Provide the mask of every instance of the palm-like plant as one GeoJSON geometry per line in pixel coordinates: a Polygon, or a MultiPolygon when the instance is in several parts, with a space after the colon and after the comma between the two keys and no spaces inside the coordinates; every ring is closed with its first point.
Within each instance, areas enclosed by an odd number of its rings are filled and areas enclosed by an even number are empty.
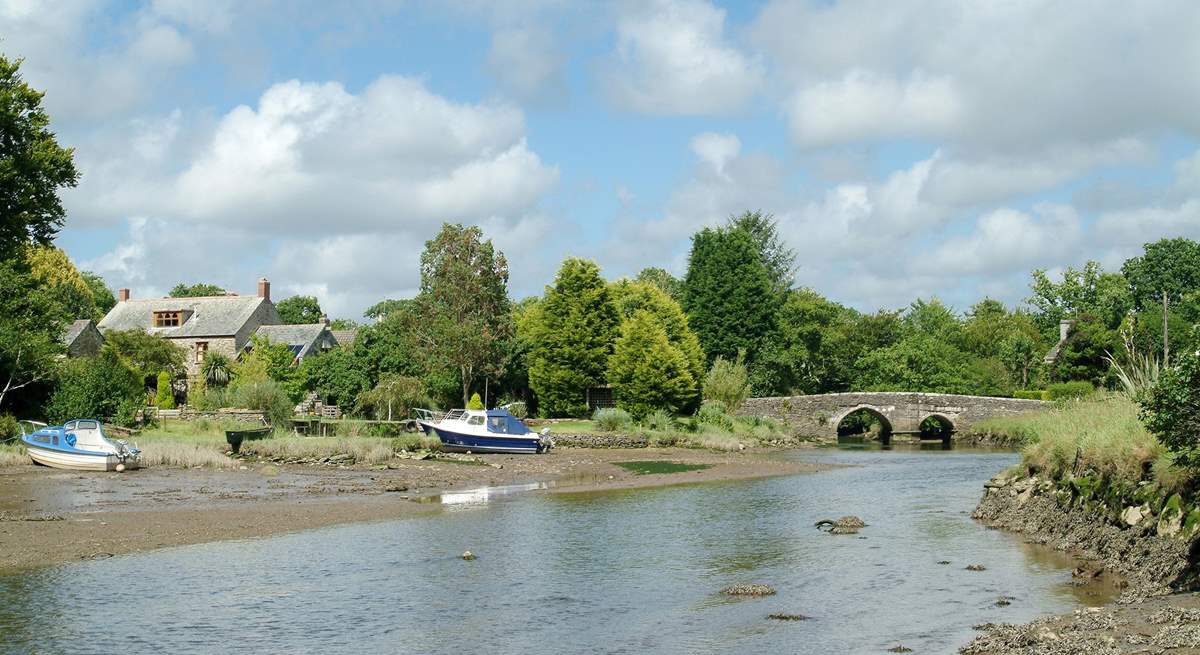
{"type": "Polygon", "coordinates": [[[231,364],[229,359],[226,355],[216,352],[206,354],[201,367],[201,372],[207,385],[211,387],[222,387],[228,384],[231,379],[231,364]]]}

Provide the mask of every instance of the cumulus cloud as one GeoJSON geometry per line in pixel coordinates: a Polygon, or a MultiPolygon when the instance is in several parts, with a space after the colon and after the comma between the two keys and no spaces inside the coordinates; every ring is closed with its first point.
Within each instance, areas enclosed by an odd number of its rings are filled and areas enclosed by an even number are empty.
{"type": "Polygon", "coordinates": [[[893,2],[886,0],[845,0],[835,3],[815,3],[804,0],[771,0],[755,20],[752,39],[769,53],[774,73],[795,90],[786,104],[794,139],[803,146],[911,136],[945,139],[954,145],[996,152],[1020,152],[1054,143],[1094,143],[1174,129],[1197,135],[1200,117],[1186,109],[1200,102],[1200,86],[1193,82],[1200,74],[1200,42],[1194,38],[1200,5],[1183,2],[1140,3],[1136,8],[1112,0],[1086,6],[1066,2],[964,3],[948,0],[893,2]]]}
{"type": "Polygon", "coordinates": [[[623,5],[617,20],[617,50],[602,67],[601,76],[610,97],[617,106],[630,110],[654,114],[693,114],[724,113],[741,109],[763,82],[764,70],[761,62],[733,46],[725,36],[725,12],[704,0],[653,0],[649,2],[628,2],[623,5]]]}
{"type": "Polygon", "coordinates": [[[488,70],[498,81],[505,92],[522,101],[543,105],[561,103],[568,95],[566,72],[567,59],[550,30],[543,27],[522,27],[497,30],[493,35],[487,61],[488,70]]]}

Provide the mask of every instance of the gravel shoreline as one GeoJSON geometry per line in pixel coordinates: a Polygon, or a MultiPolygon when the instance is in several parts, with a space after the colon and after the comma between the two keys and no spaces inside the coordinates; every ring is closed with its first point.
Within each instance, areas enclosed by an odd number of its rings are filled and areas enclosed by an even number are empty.
{"type": "Polygon", "coordinates": [[[959,651],[965,655],[1029,655],[1159,653],[1200,655],[1200,594],[1180,592],[1194,588],[1195,575],[1200,567],[1200,540],[1158,536],[1151,521],[1132,526],[1115,524],[1102,512],[1062,506],[1056,498],[1054,484],[1036,479],[1013,480],[1002,473],[989,482],[973,517],[989,527],[1023,534],[1029,541],[1072,553],[1088,563],[1084,568],[1122,577],[1129,584],[1119,600],[1111,606],[1080,610],[1067,614],[1040,618],[1027,624],[989,624],[976,627],[982,634],[959,651]]]}

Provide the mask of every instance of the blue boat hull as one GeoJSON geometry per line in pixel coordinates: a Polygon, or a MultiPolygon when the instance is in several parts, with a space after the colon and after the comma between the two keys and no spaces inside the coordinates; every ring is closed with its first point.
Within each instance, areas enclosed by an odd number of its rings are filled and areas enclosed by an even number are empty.
{"type": "Polygon", "coordinates": [[[484,436],[460,433],[421,422],[421,425],[426,434],[438,437],[443,446],[443,450],[450,452],[494,453],[540,453],[543,449],[542,439],[534,433],[519,436],[498,434],[484,436]]]}

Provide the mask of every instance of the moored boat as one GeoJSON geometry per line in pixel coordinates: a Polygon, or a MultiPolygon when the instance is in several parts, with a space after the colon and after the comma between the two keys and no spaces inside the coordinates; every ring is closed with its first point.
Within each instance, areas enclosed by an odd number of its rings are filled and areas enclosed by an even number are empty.
{"type": "Polygon", "coordinates": [[[541,434],[533,432],[520,420],[503,408],[488,410],[469,410],[457,409],[442,413],[421,409],[414,410],[419,425],[426,434],[439,437],[444,450],[453,452],[492,453],[545,453],[554,445],[546,430],[541,434]]]}
{"type": "Polygon", "coordinates": [[[226,430],[227,443],[231,446],[232,452],[236,453],[240,452],[240,447],[243,441],[264,439],[273,435],[273,429],[271,426],[258,427],[235,430],[226,430]]]}
{"type": "Polygon", "coordinates": [[[93,419],[76,419],[65,423],[61,426],[45,426],[29,434],[22,434],[22,441],[33,462],[51,467],[74,470],[119,471],[138,468],[140,464],[140,450],[121,440],[110,439],[105,435],[100,421],[93,419]]]}

